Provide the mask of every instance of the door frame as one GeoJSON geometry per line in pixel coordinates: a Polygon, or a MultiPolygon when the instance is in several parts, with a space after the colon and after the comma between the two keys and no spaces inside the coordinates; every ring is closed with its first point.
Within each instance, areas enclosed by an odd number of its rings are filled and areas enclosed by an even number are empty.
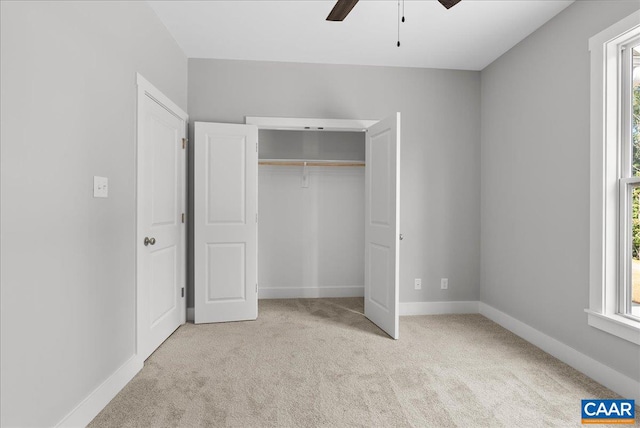
{"type": "MultiPolygon", "coordinates": [[[[140,74],[136,72],[137,98],[136,114],[135,169],[135,192],[136,220],[134,237],[135,255],[135,356],[139,356],[141,335],[140,316],[141,310],[140,305],[142,297],[141,288],[141,274],[139,264],[143,248],[139,241],[139,233],[142,228],[140,215],[141,209],[142,180],[139,174],[142,160],[141,151],[142,128],[140,123],[142,112],[144,96],[150,98],[179,119],[183,120],[185,128],[184,133],[186,139],[188,135],[188,115],[178,106],[140,74]]],[[[188,183],[188,169],[187,158],[185,149],[185,169],[183,189],[182,204],[186,214],[187,187],[188,183]]],[[[181,238],[184,242],[184,256],[182,261],[184,265],[184,286],[186,291],[186,279],[187,265],[186,261],[187,251],[186,222],[181,238]]],[[[181,308],[181,324],[186,323],[186,297],[181,308]]]]}

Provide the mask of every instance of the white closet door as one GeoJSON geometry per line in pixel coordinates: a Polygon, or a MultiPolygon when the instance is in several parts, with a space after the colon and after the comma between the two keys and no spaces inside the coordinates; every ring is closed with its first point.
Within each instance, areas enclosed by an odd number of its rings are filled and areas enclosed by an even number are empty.
{"type": "Polygon", "coordinates": [[[399,339],[399,222],[400,156],[400,112],[381,121],[368,128],[366,142],[365,203],[365,296],[364,307],[366,316],[394,339],[399,339]]]}
{"type": "Polygon", "coordinates": [[[253,125],[224,124],[197,122],[195,126],[194,177],[194,254],[195,258],[194,311],[195,323],[204,323],[249,320],[257,319],[257,128],[253,125]]]}

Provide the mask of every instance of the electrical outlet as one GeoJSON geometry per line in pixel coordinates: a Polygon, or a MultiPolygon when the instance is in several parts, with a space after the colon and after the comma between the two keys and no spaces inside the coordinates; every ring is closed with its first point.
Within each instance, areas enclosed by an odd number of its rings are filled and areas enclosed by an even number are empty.
{"type": "Polygon", "coordinates": [[[441,289],[448,289],[448,278],[441,278],[441,289]]]}
{"type": "Polygon", "coordinates": [[[420,278],[415,278],[414,281],[414,286],[416,290],[420,290],[421,288],[422,283],[420,278]]]}

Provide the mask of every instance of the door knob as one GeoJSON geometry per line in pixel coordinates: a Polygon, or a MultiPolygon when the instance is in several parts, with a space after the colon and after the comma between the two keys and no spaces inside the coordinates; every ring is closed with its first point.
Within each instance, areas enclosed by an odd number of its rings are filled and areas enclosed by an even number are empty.
{"type": "Polygon", "coordinates": [[[152,237],[152,238],[145,237],[144,241],[144,245],[146,246],[150,245],[154,245],[156,241],[155,238],[152,237]]]}

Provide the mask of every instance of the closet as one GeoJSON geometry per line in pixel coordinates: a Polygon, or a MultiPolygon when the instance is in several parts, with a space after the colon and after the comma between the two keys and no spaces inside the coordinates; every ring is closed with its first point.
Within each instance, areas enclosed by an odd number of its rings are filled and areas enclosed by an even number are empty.
{"type": "Polygon", "coordinates": [[[393,338],[398,338],[399,186],[400,113],[379,121],[273,118],[247,117],[246,125],[196,122],[194,156],[194,304],[195,323],[235,321],[257,319],[259,297],[339,297],[364,295],[365,315],[393,338]]]}
{"type": "Polygon", "coordinates": [[[259,298],[338,297],[364,296],[364,244],[365,133],[317,130],[259,130],[258,205],[259,209],[258,246],[258,270],[259,298]]]}

